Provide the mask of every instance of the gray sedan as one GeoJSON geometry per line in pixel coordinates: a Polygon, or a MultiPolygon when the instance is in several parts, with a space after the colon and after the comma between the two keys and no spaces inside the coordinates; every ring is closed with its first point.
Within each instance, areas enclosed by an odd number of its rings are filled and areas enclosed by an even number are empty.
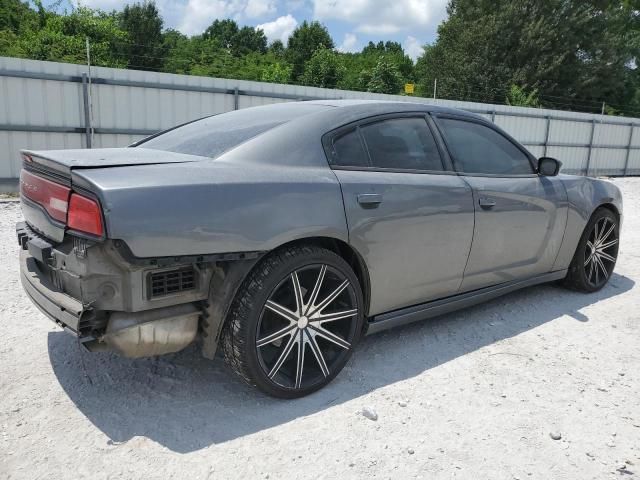
{"type": "Polygon", "coordinates": [[[600,290],[611,276],[617,258],[622,202],[619,190],[608,181],[559,174],[560,162],[551,158],[536,159],[511,137],[486,119],[466,112],[414,103],[347,101],[322,101],[275,104],[207,117],[149,137],[128,148],[22,152],[21,197],[25,221],[17,225],[23,286],[35,305],[90,350],[114,350],[130,358],[175,352],[198,340],[205,357],[213,359],[219,345],[229,365],[248,382],[272,395],[288,398],[303,396],[329,383],[345,365],[362,335],[449,312],[531,285],[558,280],[583,293],[600,290]]]}

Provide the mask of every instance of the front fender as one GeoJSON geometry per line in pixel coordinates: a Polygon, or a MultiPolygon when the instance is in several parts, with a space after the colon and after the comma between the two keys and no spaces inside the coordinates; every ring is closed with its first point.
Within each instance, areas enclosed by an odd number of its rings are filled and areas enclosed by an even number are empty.
{"type": "Polygon", "coordinates": [[[622,223],[623,204],[621,192],[615,184],[606,180],[587,177],[568,175],[559,175],[566,189],[569,204],[567,221],[564,238],[553,269],[560,270],[568,268],[574,255],[581,236],[593,212],[602,205],[612,206],[617,212],[622,223]]]}

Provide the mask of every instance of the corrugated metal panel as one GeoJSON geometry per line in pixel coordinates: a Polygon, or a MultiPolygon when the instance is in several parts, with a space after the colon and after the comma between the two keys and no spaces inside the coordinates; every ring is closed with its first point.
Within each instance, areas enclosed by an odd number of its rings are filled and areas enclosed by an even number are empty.
{"type": "MultiPolygon", "coordinates": [[[[118,133],[94,133],[94,147],[125,146],[142,137],[131,132],[156,131],[207,115],[243,108],[298,99],[319,98],[372,99],[417,102],[471,110],[496,123],[525,145],[536,157],[545,154],[544,142],[547,137],[550,144],[546,149],[546,155],[558,157],[564,164],[563,171],[569,173],[585,173],[589,164],[589,175],[622,174],[628,160],[628,174],[640,174],[640,150],[633,149],[627,154],[632,122],[640,126],[640,120],[581,113],[401,96],[235,80],[94,67],[92,73],[93,127],[97,129],[115,129],[118,133]],[[105,81],[126,83],[122,85],[104,84],[105,81]],[[587,147],[593,137],[594,148],[587,147]],[[234,89],[239,90],[240,94],[236,99],[234,89]]],[[[49,127],[75,129],[76,133],[0,130],[0,151],[6,152],[0,160],[0,178],[17,178],[20,166],[18,152],[22,148],[78,148],[85,146],[82,75],[87,71],[86,66],[0,57],[0,71],[18,72],[15,76],[0,75],[0,126],[26,126],[30,131],[49,127]],[[66,76],[64,81],[52,79],[51,75],[66,76]],[[45,78],[25,78],[31,75],[45,78]]],[[[640,148],[640,128],[635,126],[631,146],[640,148]]]]}

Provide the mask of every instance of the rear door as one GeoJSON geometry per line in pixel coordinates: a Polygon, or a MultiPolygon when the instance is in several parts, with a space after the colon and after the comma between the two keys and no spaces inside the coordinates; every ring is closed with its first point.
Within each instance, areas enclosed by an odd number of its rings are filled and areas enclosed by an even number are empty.
{"type": "Polygon", "coordinates": [[[455,168],[463,178],[473,189],[476,216],[473,242],[461,289],[466,291],[546,273],[551,270],[563,238],[566,221],[566,192],[558,177],[539,176],[535,170],[536,160],[519,145],[490,124],[463,117],[441,115],[436,117],[437,125],[442,133],[455,168]]]}
{"type": "Polygon", "coordinates": [[[456,293],[460,285],[472,239],[474,218],[472,189],[446,165],[441,158],[441,146],[436,142],[427,117],[423,114],[405,114],[400,116],[377,117],[343,128],[324,137],[323,142],[333,169],[341,184],[351,243],[364,258],[369,270],[371,292],[370,315],[405,307],[456,293]]]}

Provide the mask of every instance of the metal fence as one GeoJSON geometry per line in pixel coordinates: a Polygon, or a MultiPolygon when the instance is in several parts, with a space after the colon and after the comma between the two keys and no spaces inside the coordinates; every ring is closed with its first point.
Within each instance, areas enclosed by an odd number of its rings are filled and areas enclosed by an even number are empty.
{"type": "Polygon", "coordinates": [[[4,184],[3,189],[15,188],[20,168],[19,152],[21,148],[44,149],[124,146],[162,129],[203,116],[243,108],[277,102],[316,99],[373,99],[411,101],[460,108],[481,114],[498,124],[526,146],[536,156],[553,156],[563,161],[563,172],[591,175],[640,175],[640,119],[520,107],[328,89],[300,86],[96,67],[92,67],[90,83],[87,66],[0,57],[0,183],[4,184]]]}

